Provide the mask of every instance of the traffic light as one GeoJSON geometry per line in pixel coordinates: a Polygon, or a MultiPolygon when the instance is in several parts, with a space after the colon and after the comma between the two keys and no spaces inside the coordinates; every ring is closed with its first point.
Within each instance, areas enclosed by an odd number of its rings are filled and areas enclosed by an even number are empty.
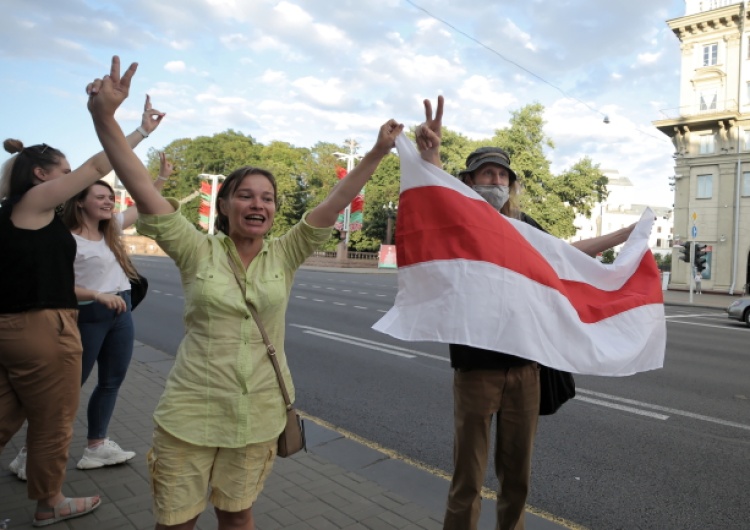
{"type": "Polygon", "coordinates": [[[692,242],[688,241],[682,244],[682,248],[680,250],[681,253],[680,260],[686,262],[686,263],[690,263],[690,255],[692,242]]]}
{"type": "Polygon", "coordinates": [[[696,243],[695,246],[694,264],[697,273],[702,273],[706,266],[706,262],[707,260],[706,255],[707,253],[705,244],[696,243]]]}

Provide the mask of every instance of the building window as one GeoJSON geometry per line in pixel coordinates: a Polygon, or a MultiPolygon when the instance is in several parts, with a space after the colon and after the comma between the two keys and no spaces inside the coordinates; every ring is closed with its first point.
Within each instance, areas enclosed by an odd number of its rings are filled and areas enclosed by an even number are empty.
{"type": "Polygon", "coordinates": [[[717,93],[714,89],[709,91],[702,91],[700,94],[700,111],[716,110],[717,106],[717,93]]]}
{"type": "Polygon", "coordinates": [[[662,241],[661,239],[657,239],[656,242],[656,247],[658,248],[662,248],[662,241]]]}
{"type": "Polygon", "coordinates": [[[662,228],[663,227],[659,226],[657,228],[657,233],[661,233],[662,232],[662,228]]]}
{"type": "Polygon", "coordinates": [[[712,197],[712,175],[697,175],[697,191],[696,198],[701,199],[708,199],[712,197]]]}
{"type": "Polygon", "coordinates": [[[700,144],[700,154],[710,154],[714,153],[714,134],[704,134],[699,136],[700,144]]]}
{"type": "Polygon", "coordinates": [[[743,177],[741,189],[741,196],[746,196],[744,197],[750,196],[750,172],[744,172],[743,177]]]}
{"type": "Polygon", "coordinates": [[[714,44],[704,45],[703,48],[703,66],[712,66],[717,64],[718,43],[712,43],[714,44]]]}

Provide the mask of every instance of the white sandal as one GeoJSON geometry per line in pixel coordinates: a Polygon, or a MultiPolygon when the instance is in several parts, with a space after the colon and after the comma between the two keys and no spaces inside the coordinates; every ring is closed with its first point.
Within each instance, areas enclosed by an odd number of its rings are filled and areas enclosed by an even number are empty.
{"type": "Polygon", "coordinates": [[[36,513],[52,513],[54,517],[42,519],[34,518],[32,524],[36,527],[41,527],[57,523],[69,519],[79,517],[92,512],[102,504],[101,498],[94,500],[96,497],[84,497],[84,510],[78,511],[77,502],[78,498],[66,498],[54,507],[38,507],[36,513]],[[64,515],[59,513],[67,508],[69,512],[64,515]]]}

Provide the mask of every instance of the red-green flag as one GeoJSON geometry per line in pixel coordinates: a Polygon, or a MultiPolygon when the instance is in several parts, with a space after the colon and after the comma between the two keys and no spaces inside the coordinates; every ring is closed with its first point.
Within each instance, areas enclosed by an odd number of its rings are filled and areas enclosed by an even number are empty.
{"type": "MultiPolygon", "coordinates": [[[[363,221],[363,214],[365,189],[363,188],[350,205],[349,224],[349,231],[352,232],[357,231],[362,229],[363,221]]],[[[339,215],[335,224],[334,228],[340,231],[344,230],[344,210],[339,215]]],[[[337,176],[339,180],[343,179],[347,174],[347,170],[338,166],[336,169],[337,176]]]]}

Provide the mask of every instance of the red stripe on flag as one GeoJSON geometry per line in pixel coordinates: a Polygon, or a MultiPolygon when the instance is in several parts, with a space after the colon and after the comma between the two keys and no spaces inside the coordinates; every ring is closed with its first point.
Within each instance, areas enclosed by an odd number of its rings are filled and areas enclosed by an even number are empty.
{"type": "Polygon", "coordinates": [[[606,291],[585,283],[562,279],[540,253],[503,217],[484,201],[474,200],[446,187],[436,186],[422,186],[401,192],[397,222],[397,248],[400,268],[431,261],[461,259],[491,263],[522,275],[538,283],[556,290],[568,299],[584,323],[594,323],[643,305],[664,303],[656,263],[649,251],[645,254],[635,272],[619,290],[606,291]]]}

